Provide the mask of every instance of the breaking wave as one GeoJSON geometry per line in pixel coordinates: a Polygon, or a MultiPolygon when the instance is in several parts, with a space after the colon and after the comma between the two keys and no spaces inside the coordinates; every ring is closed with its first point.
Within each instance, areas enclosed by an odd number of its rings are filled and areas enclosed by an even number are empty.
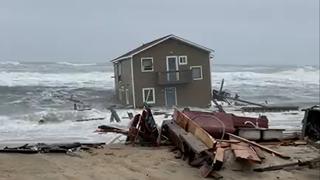
{"type": "Polygon", "coordinates": [[[114,82],[112,78],[113,74],[112,72],[99,72],[77,73],[50,73],[28,72],[0,72],[0,86],[7,86],[11,87],[18,86],[34,86],[57,87],[90,87],[101,88],[106,89],[113,88],[114,82]]]}
{"type": "Polygon", "coordinates": [[[311,66],[307,66],[305,67],[298,67],[298,68],[281,71],[268,73],[262,73],[245,71],[243,72],[212,72],[212,74],[214,81],[220,81],[224,78],[226,81],[226,83],[244,84],[257,85],[261,85],[265,86],[270,85],[280,85],[285,86],[293,83],[293,85],[299,86],[299,84],[294,84],[299,82],[301,87],[307,84],[312,85],[319,85],[319,75],[320,71],[316,68],[311,66]]]}
{"type": "Polygon", "coordinates": [[[20,65],[20,62],[14,61],[2,61],[4,62],[0,62],[0,65],[20,65]]]}
{"type": "Polygon", "coordinates": [[[77,66],[93,66],[97,64],[95,63],[90,63],[92,64],[88,63],[84,63],[84,64],[77,63],[63,62],[58,62],[56,63],[62,65],[77,66]]]}

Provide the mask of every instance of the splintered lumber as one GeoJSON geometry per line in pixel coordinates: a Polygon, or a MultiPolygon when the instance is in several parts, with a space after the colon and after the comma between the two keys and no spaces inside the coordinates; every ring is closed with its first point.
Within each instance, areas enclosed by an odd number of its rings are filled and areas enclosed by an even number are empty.
{"type": "Polygon", "coordinates": [[[233,151],[236,157],[237,158],[249,160],[251,160],[255,162],[261,162],[261,160],[253,149],[247,144],[242,142],[242,143],[235,144],[231,144],[231,148],[233,151]]]}
{"type": "Polygon", "coordinates": [[[7,148],[3,148],[5,149],[0,149],[0,153],[16,153],[29,154],[33,154],[38,153],[38,150],[32,149],[21,149],[7,148]]]}
{"type": "Polygon", "coordinates": [[[243,107],[240,109],[246,112],[275,112],[288,111],[299,110],[299,107],[297,106],[265,106],[261,107],[243,107]]]}
{"type": "Polygon", "coordinates": [[[196,153],[199,154],[209,149],[206,145],[199,140],[190,133],[186,133],[188,134],[180,134],[181,139],[196,153]]]}
{"type": "Polygon", "coordinates": [[[278,170],[289,167],[296,166],[305,166],[309,165],[309,166],[313,164],[313,163],[317,163],[320,162],[320,158],[314,158],[316,159],[306,160],[299,160],[295,162],[291,162],[283,164],[275,165],[273,165],[265,167],[255,168],[254,171],[260,172],[269,171],[278,170]]]}
{"type": "Polygon", "coordinates": [[[235,139],[240,140],[242,141],[258,147],[262,149],[263,150],[268,151],[266,152],[272,153],[282,158],[286,159],[290,159],[290,156],[284,154],[276,151],[265,146],[263,146],[253,141],[248,140],[244,138],[238,136],[230,133],[225,133],[227,134],[231,137],[235,139]]]}
{"type": "Polygon", "coordinates": [[[195,122],[182,112],[180,112],[176,107],[174,113],[175,117],[174,119],[177,124],[181,127],[188,132],[192,133],[193,135],[201,141],[210,149],[215,147],[216,141],[213,137],[209,134],[201,127],[195,122]]]}
{"type": "Polygon", "coordinates": [[[89,121],[99,120],[103,120],[106,118],[103,117],[101,118],[93,118],[81,119],[75,120],[76,122],[89,121]]]}
{"type": "Polygon", "coordinates": [[[218,142],[222,142],[231,143],[240,143],[240,141],[238,140],[229,139],[231,140],[225,140],[217,139],[218,142]]]}
{"type": "Polygon", "coordinates": [[[240,99],[238,98],[228,97],[224,97],[224,99],[231,99],[232,100],[241,102],[249,104],[254,105],[261,107],[263,107],[263,108],[268,106],[265,105],[256,103],[245,100],[240,99]]]}
{"type": "Polygon", "coordinates": [[[99,128],[95,131],[101,133],[106,133],[110,132],[123,134],[126,135],[128,134],[128,130],[127,129],[123,129],[115,127],[114,127],[107,125],[102,125],[97,127],[99,128]]]}
{"type": "Polygon", "coordinates": [[[223,163],[224,159],[224,153],[225,149],[220,147],[218,147],[216,151],[215,158],[214,157],[214,162],[215,164],[217,160],[218,161],[222,163],[223,163]]]}
{"type": "Polygon", "coordinates": [[[265,159],[266,157],[262,150],[258,147],[254,146],[252,146],[252,147],[260,159],[265,159]]]}
{"type": "Polygon", "coordinates": [[[163,123],[163,127],[166,128],[167,128],[168,134],[169,139],[174,143],[174,145],[180,149],[184,148],[183,147],[182,143],[180,139],[180,135],[185,134],[187,134],[188,133],[173,121],[164,121],[163,123]]]}

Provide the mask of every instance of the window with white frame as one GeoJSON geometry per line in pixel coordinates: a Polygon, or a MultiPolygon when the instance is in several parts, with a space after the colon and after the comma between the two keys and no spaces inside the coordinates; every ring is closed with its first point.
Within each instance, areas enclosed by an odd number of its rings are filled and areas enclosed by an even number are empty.
{"type": "Polygon", "coordinates": [[[187,65],[188,61],[187,63],[187,56],[179,56],[179,64],[182,65],[187,65]]]}
{"type": "Polygon", "coordinates": [[[152,72],[154,69],[153,62],[153,58],[151,57],[144,57],[146,58],[141,58],[141,71],[144,72],[152,72]]]}
{"type": "Polygon", "coordinates": [[[142,90],[143,98],[143,102],[150,103],[150,104],[154,104],[155,102],[155,89],[153,88],[143,88],[142,90]]]}
{"type": "Polygon", "coordinates": [[[190,68],[192,72],[192,76],[193,80],[201,80],[203,79],[202,70],[202,66],[191,66],[190,68]]]}

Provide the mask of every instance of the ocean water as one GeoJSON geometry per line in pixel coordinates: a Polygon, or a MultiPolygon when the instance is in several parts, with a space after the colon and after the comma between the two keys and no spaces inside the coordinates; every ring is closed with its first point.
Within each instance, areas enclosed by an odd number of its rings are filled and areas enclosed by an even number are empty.
{"type": "MultiPolygon", "coordinates": [[[[99,124],[109,124],[110,114],[106,107],[116,103],[114,99],[114,88],[113,69],[110,63],[80,63],[58,62],[29,63],[6,61],[0,61],[0,144],[31,142],[68,142],[79,141],[83,142],[110,141],[116,136],[112,134],[99,134],[93,132],[99,124]],[[73,111],[73,102],[67,100],[71,98],[80,100],[93,108],[87,111],[73,111]],[[89,118],[102,118],[107,118],[102,121],[77,122],[74,120],[89,118]],[[45,123],[39,124],[39,119],[44,119],[45,123]]],[[[224,79],[224,89],[232,93],[238,93],[241,98],[261,103],[266,101],[270,104],[285,105],[296,105],[302,107],[306,107],[319,104],[319,67],[307,66],[251,66],[229,65],[213,65],[212,80],[213,88],[219,89],[221,80],[224,79]]],[[[299,111],[290,113],[268,113],[269,118],[272,127],[278,127],[295,129],[299,128],[303,113],[299,111]]],[[[139,112],[138,110],[118,109],[120,117],[126,117],[128,111],[139,112]]],[[[120,124],[114,124],[124,127],[128,124],[128,119],[124,118],[120,124]]],[[[259,114],[250,113],[244,115],[258,116],[259,114]]]]}

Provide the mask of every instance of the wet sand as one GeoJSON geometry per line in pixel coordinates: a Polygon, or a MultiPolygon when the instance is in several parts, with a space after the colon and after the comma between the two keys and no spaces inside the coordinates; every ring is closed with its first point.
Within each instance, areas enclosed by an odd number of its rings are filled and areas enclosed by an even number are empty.
{"type": "MultiPolygon", "coordinates": [[[[139,180],[143,179],[154,180],[165,180],[169,179],[176,180],[187,180],[201,179],[198,168],[194,168],[188,165],[187,162],[180,159],[176,159],[174,153],[169,151],[169,147],[162,147],[158,148],[118,145],[108,145],[102,149],[95,149],[91,152],[78,152],[79,156],[70,156],[63,154],[35,154],[31,155],[19,154],[0,154],[0,180],[80,180],[99,180],[103,179],[118,180],[139,180]]],[[[228,161],[223,169],[219,173],[224,176],[224,179],[244,180],[245,179],[291,179],[308,180],[320,178],[320,169],[311,169],[305,168],[298,170],[284,170],[265,172],[260,173],[244,170],[245,168],[238,169],[240,166],[232,161],[228,161]]],[[[304,146],[298,147],[276,147],[282,151],[292,154],[294,154],[293,159],[300,157],[303,158],[313,158],[319,156],[319,151],[315,149],[304,146]]],[[[280,163],[279,158],[270,155],[266,158],[275,163],[280,163]]],[[[261,164],[265,166],[268,162],[261,164]]]]}

